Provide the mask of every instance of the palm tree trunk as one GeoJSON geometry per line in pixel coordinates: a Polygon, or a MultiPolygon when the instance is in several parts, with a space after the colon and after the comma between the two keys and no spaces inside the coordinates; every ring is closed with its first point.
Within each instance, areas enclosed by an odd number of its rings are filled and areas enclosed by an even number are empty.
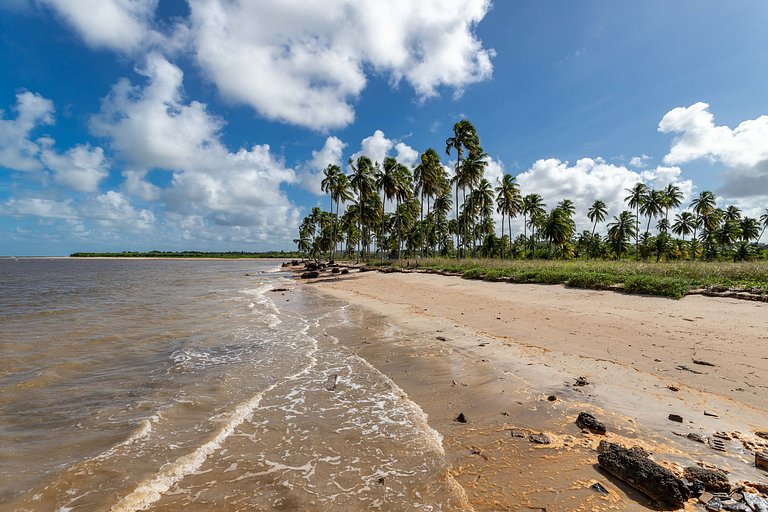
{"type": "Polygon", "coordinates": [[[636,261],[639,261],[639,208],[639,204],[636,208],[636,236],[635,234],[636,242],[636,261]]]}
{"type": "MultiPolygon", "coordinates": [[[[504,224],[505,217],[504,213],[502,213],[501,232],[501,238],[503,242],[504,232],[504,224]]],[[[504,259],[504,249],[502,245],[501,252],[501,259],[504,259]]]]}
{"type": "Polygon", "coordinates": [[[379,241],[379,245],[381,252],[381,261],[383,264],[384,258],[383,234],[384,229],[385,211],[385,206],[386,194],[382,194],[382,217],[380,225],[379,241]]]}
{"type": "Polygon", "coordinates": [[[512,247],[511,228],[511,224],[512,216],[508,214],[507,220],[508,218],[508,222],[509,244],[509,252],[510,260],[512,257],[512,247]]]}

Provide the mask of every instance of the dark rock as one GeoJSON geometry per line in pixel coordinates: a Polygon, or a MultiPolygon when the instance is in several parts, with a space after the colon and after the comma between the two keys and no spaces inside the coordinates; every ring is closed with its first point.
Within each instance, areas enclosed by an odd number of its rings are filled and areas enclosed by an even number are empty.
{"type": "Polygon", "coordinates": [[[535,434],[531,433],[528,437],[529,441],[538,444],[551,444],[552,442],[551,438],[547,435],[543,433],[535,434]]]}
{"type": "Polygon", "coordinates": [[[755,452],[755,467],[763,470],[768,472],[768,453],[755,452]]]}
{"type": "Polygon", "coordinates": [[[372,271],[375,269],[370,267],[365,266],[361,266],[359,270],[361,272],[367,272],[372,271]]]}
{"type": "Polygon", "coordinates": [[[436,339],[440,341],[447,341],[447,339],[445,337],[441,336],[437,336],[436,339]]]}
{"type": "Polygon", "coordinates": [[[461,423],[467,423],[468,421],[463,412],[456,417],[454,421],[461,423]]]}
{"type": "Polygon", "coordinates": [[[581,376],[576,379],[574,386],[578,386],[580,387],[585,386],[590,384],[586,377],[581,376]]]}
{"type": "Polygon", "coordinates": [[[721,471],[707,469],[695,466],[684,468],[684,477],[691,481],[697,481],[701,482],[705,489],[712,492],[729,492],[731,488],[727,475],[721,471]]]}
{"type": "Polygon", "coordinates": [[[338,375],[336,374],[332,374],[330,375],[329,375],[324,385],[324,388],[328,391],[334,391],[336,390],[338,375]]]}
{"type": "Polygon", "coordinates": [[[301,277],[302,279],[315,278],[319,277],[319,272],[317,271],[309,271],[302,273],[301,277]]]}
{"type": "Polygon", "coordinates": [[[723,510],[723,508],[722,503],[720,499],[716,497],[713,497],[705,506],[706,510],[712,512],[718,512],[722,510],[723,510]]]}
{"type": "Polygon", "coordinates": [[[698,497],[704,493],[705,489],[703,485],[700,481],[694,481],[687,486],[692,496],[698,497]]]}
{"type": "Polygon", "coordinates": [[[668,419],[671,421],[682,423],[683,422],[683,418],[679,415],[675,414],[669,414],[668,419]]]}
{"type": "Polygon", "coordinates": [[[691,361],[695,364],[705,366],[715,367],[716,365],[710,362],[702,360],[698,360],[694,359],[691,361]]]}
{"type": "Polygon", "coordinates": [[[522,430],[511,430],[511,435],[512,437],[521,438],[525,438],[527,434],[527,432],[522,430]]]}
{"type": "Polygon", "coordinates": [[[666,387],[673,392],[678,392],[679,390],[679,388],[675,386],[670,386],[672,385],[666,387]]]}
{"type": "Polygon", "coordinates": [[[596,419],[593,415],[585,412],[580,412],[576,420],[576,424],[579,428],[588,430],[596,434],[606,434],[606,428],[604,424],[596,419]]]}
{"type": "Polygon", "coordinates": [[[311,262],[307,263],[306,263],[304,268],[308,271],[313,271],[318,270],[321,268],[320,267],[317,263],[311,262]]]}
{"type": "Polygon", "coordinates": [[[723,510],[737,512],[752,512],[750,507],[744,503],[731,499],[727,500],[722,500],[721,502],[723,510]]]}
{"type": "Polygon", "coordinates": [[[548,402],[549,401],[556,401],[557,399],[558,398],[554,395],[551,395],[547,397],[548,402]]]}
{"type": "Polygon", "coordinates": [[[598,482],[597,482],[590,486],[590,488],[601,494],[609,494],[609,492],[603,485],[598,482]]]}
{"type": "Polygon", "coordinates": [[[292,266],[296,266],[299,265],[299,261],[297,260],[292,260],[291,263],[292,266]]]}
{"type": "Polygon", "coordinates": [[[342,271],[337,267],[333,267],[331,272],[333,273],[331,274],[338,274],[342,271]]]}
{"type": "Polygon", "coordinates": [[[682,508],[690,493],[683,482],[669,470],[652,461],[648,458],[616,444],[600,442],[604,450],[598,457],[598,462],[601,468],[663,505],[675,508],[682,508]]]}
{"type": "Polygon", "coordinates": [[[342,275],[349,274],[349,269],[345,268],[341,270],[341,273],[342,275]]]}
{"type": "Polygon", "coordinates": [[[705,439],[700,435],[696,433],[688,433],[686,437],[691,440],[696,442],[703,443],[705,442],[705,439]]]}
{"type": "Polygon", "coordinates": [[[757,436],[764,439],[768,440],[768,431],[756,431],[755,434],[757,436]]]}
{"type": "Polygon", "coordinates": [[[290,290],[287,288],[273,288],[275,289],[271,289],[270,292],[286,292],[290,290]]]}

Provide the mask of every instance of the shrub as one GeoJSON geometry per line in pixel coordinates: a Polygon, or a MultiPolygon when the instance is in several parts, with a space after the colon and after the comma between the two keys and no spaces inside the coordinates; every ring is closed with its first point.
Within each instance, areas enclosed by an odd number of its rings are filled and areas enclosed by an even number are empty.
{"type": "Polygon", "coordinates": [[[618,282],[618,279],[613,275],[605,273],[593,272],[579,272],[569,278],[566,284],[567,287],[591,289],[603,290],[618,282]]]}
{"type": "Polygon", "coordinates": [[[663,277],[647,275],[635,275],[626,277],[624,284],[624,288],[628,293],[662,296],[679,299],[686,295],[690,289],[690,282],[684,279],[669,277],[663,277]]]}

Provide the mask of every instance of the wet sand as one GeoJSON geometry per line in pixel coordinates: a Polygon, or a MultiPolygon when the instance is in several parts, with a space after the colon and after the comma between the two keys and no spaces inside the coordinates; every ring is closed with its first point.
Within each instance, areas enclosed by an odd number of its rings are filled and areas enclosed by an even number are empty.
{"type": "Polygon", "coordinates": [[[343,325],[328,331],[391,378],[428,414],[430,425],[443,435],[452,475],[465,490],[473,510],[647,510],[653,506],[646,498],[597,468],[597,445],[601,439],[646,447],[656,461],[674,470],[696,464],[728,470],[730,481],[768,481],[768,475],[754,468],[751,448],[767,445],[753,432],[768,429],[768,304],[690,295],[681,301],[551,286],[480,282],[422,273],[354,273],[301,282],[301,286],[354,304],[359,331],[343,325]],[[573,422],[580,411],[589,411],[609,427],[606,437],[582,432],[573,422]],[[732,433],[724,454],[680,435],[696,433],[709,438],[716,432],[732,433]],[[527,434],[545,432],[553,443],[544,446],[530,442],[527,434]],[[610,491],[604,496],[589,487],[598,481],[610,491]],[[684,423],[671,422],[668,414],[682,415],[684,423]],[[466,415],[467,424],[454,421],[459,413],[466,415]],[[589,385],[575,386],[578,377],[585,377],[589,385]]]}

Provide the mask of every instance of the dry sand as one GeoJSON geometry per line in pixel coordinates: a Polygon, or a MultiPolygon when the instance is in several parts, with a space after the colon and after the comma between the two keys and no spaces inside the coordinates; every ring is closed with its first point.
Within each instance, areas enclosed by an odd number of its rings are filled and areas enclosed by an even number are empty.
{"type": "Polygon", "coordinates": [[[430,425],[442,434],[453,477],[463,486],[474,510],[648,510],[651,502],[597,468],[596,446],[602,438],[628,445],[643,445],[657,461],[673,469],[696,464],[725,469],[732,481],[767,481],[768,475],[754,468],[754,456],[748,448],[767,446],[754,432],[768,429],[768,304],[691,295],[679,301],[606,292],[569,289],[559,286],[490,283],[421,273],[353,273],[346,276],[322,278],[301,286],[351,303],[363,332],[351,336],[342,325],[335,330],[339,339],[391,378],[429,415],[430,425]],[[583,432],[573,424],[580,410],[591,412],[609,427],[606,437],[583,432]],[[693,432],[709,438],[715,431],[733,434],[724,454],[679,435],[693,432]],[[548,445],[531,444],[526,434],[546,432],[554,442],[548,445]],[[608,496],[597,493],[588,486],[598,481],[609,490],[608,496]],[[466,424],[453,421],[461,411],[470,420],[466,424]],[[670,422],[669,413],[682,415],[684,423],[670,422]],[[576,379],[583,376],[590,384],[575,387],[576,379]]]}

